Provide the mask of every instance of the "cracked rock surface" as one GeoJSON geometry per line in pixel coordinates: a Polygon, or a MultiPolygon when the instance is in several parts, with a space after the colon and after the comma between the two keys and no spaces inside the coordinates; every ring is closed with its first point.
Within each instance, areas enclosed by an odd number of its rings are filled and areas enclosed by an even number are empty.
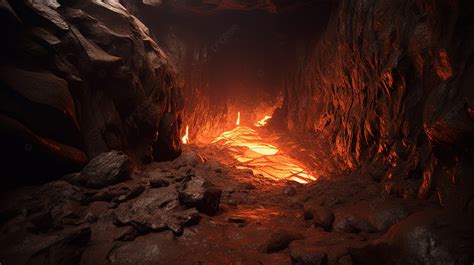
{"type": "MultiPolygon", "coordinates": [[[[472,216],[459,212],[448,212],[433,201],[404,200],[391,196],[380,198],[380,194],[366,187],[381,186],[369,176],[354,175],[332,180],[322,180],[306,185],[273,181],[232,166],[233,158],[224,151],[211,146],[207,147],[187,146],[186,152],[174,161],[153,163],[145,167],[135,167],[128,177],[98,189],[91,188],[61,180],[34,187],[28,187],[0,193],[0,261],[17,264],[218,264],[238,263],[245,264],[380,264],[380,260],[398,264],[416,260],[419,265],[436,260],[464,264],[472,258],[472,216]],[[294,187],[294,196],[288,196],[283,191],[290,185],[294,187]]],[[[106,177],[111,171],[101,171],[106,177]]]]}

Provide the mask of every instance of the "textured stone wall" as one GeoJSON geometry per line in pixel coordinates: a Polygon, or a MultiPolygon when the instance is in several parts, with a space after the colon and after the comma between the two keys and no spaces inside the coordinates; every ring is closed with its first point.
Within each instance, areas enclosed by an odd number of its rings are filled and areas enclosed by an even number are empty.
{"type": "Polygon", "coordinates": [[[473,1],[404,0],[400,1],[378,0],[361,1],[355,0],[340,1],[337,11],[333,13],[325,34],[306,58],[304,65],[286,85],[287,92],[284,105],[278,114],[292,132],[307,132],[323,136],[331,142],[331,152],[335,159],[342,159],[349,168],[356,168],[371,161],[369,173],[386,183],[386,191],[402,196],[427,198],[432,194],[437,195],[441,205],[454,204],[458,208],[468,207],[473,194],[473,143],[474,121],[473,103],[474,97],[473,34],[473,1]]]}
{"type": "Polygon", "coordinates": [[[0,83],[1,103],[0,110],[2,157],[6,157],[7,171],[15,183],[44,181],[78,169],[89,159],[104,151],[123,150],[138,162],[172,159],[180,154],[179,121],[181,91],[177,84],[166,55],[151,36],[148,29],[116,0],[60,1],[0,1],[2,29],[0,83]]]}

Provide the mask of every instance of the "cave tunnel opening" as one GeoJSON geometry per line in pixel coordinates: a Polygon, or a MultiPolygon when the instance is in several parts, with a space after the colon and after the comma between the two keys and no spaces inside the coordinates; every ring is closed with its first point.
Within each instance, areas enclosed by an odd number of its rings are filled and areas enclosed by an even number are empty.
{"type": "Polygon", "coordinates": [[[465,0],[438,1],[426,0],[5,0],[0,1],[0,148],[2,167],[0,182],[0,264],[336,264],[474,264],[474,89],[474,36],[474,2],[465,0]]]}
{"type": "MultiPolygon", "coordinates": [[[[243,148],[243,151],[233,155],[241,163],[239,167],[249,169],[275,180],[290,179],[304,183],[314,181],[317,177],[313,176],[305,163],[292,158],[276,146],[283,144],[279,136],[260,129],[268,124],[274,112],[282,106],[284,99],[284,82],[297,74],[296,68],[302,68],[311,48],[321,35],[327,24],[334,4],[322,1],[317,3],[308,3],[286,7],[280,12],[266,8],[241,8],[215,9],[199,5],[188,9],[176,4],[160,4],[156,6],[139,5],[137,14],[156,36],[160,36],[160,43],[172,59],[178,72],[184,88],[184,110],[181,117],[182,124],[180,133],[185,144],[220,144],[243,148]]],[[[274,130],[278,125],[281,133],[284,125],[274,122],[274,130]]],[[[307,156],[299,156],[304,160],[312,160],[307,156]]],[[[296,148],[287,152],[297,152],[296,148]]]]}

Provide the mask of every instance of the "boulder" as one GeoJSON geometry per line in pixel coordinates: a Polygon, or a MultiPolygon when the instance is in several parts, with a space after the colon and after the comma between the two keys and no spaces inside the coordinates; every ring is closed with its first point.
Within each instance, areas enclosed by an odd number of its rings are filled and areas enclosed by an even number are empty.
{"type": "Polygon", "coordinates": [[[201,177],[193,177],[189,180],[184,182],[181,186],[179,192],[179,199],[182,204],[188,207],[196,207],[199,211],[207,214],[212,215],[216,214],[219,210],[220,199],[222,194],[222,190],[214,187],[214,185],[201,177]]]}
{"type": "Polygon", "coordinates": [[[141,195],[136,199],[132,201],[120,204],[118,208],[114,211],[115,223],[120,226],[129,225],[133,226],[140,234],[152,232],[157,232],[165,230],[170,230],[179,235],[183,232],[184,227],[197,223],[199,220],[199,212],[194,208],[184,209],[180,206],[177,193],[174,187],[169,187],[161,189],[150,189],[141,195]]]}
{"type": "Polygon", "coordinates": [[[374,232],[381,232],[385,231],[393,225],[408,216],[410,212],[404,204],[403,200],[395,199],[376,199],[372,201],[364,201],[348,206],[340,208],[336,212],[336,216],[333,227],[335,231],[354,232],[358,232],[362,231],[371,233],[374,232]]]}
{"type": "Polygon", "coordinates": [[[373,243],[362,248],[356,248],[350,249],[350,254],[355,264],[380,264],[382,260],[386,264],[471,264],[474,259],[474,244],[472,240],[474,237],[473,220],[472,216],[468,216],[463,213],[437,209],[430,209],[412,215],[391,227],[387,233],[373,243]]]}
{"type": "Polygon", "coordinates": [[[124,180],[130,176],[132,169],[132,164],[129,157],[123,153],[118,151],[112,151],[100,154],[88,163],[80,173],[68,176],[65,179],[75,184],[94,189],[100,189],[124,180]]]}
{"type": "Polygon", "coordinates": [[[299,248],[291,248],[290,251],[290,255],[292,260],[294,264],[301,265],[324,265],[328,264],[328,257],[327,253],[317,249],[299,248]]]}
{"type": "Polygon", "coordinates": [[[287,231],[288,230],[280,229],[271,235],[267,241],[261,248],[261,250],[265,253],[271,253],[275,252],[280,251],[287,248],[290,243],[295,240],[302,239],[303,237],[301,234],[287,231]]]}

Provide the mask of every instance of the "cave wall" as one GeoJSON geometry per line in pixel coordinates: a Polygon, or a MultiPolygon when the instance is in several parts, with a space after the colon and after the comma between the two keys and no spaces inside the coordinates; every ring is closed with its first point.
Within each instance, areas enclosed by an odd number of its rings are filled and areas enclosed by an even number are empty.
{"type": "Polygon", "coordinates": [[[79,169],[90,159],[102,152],[113,150],[122,150],[131,156],[137,163],[171,159],[180,154],[179,126],[179,116],[182,109],[182,94],[167,56],[141,21],[131,14],[117,1],[88,0],[84,1],[23,1],[1,1],[0,6],[2,28],[0,84],[1,102],[0,112],[2,156],[7,167],[5,177],[2,181],[11,184],[36,183],[61,176],[79,169]]]}
{"type": "Polygon", "coordinates": [[[353,0],[343,0],[332,15],[328,26],[322,38],[304,58],[304,63],[285,84],[286,91],[284,105],[276,114],[291,132],[303,132],[322,136],[330,141],[330,151],[334,159],[342,160],[348,168],[363,169],[385,184],[385,191],[405,197],[427,198],[434,194],[441,204],[463,209],[473,205],[473,172],[474,92],[472,88],[474,72],[473,57],[474,46],[473,1],[404,0],[400,1],[378,0],[361,1],[353,0]]]}

